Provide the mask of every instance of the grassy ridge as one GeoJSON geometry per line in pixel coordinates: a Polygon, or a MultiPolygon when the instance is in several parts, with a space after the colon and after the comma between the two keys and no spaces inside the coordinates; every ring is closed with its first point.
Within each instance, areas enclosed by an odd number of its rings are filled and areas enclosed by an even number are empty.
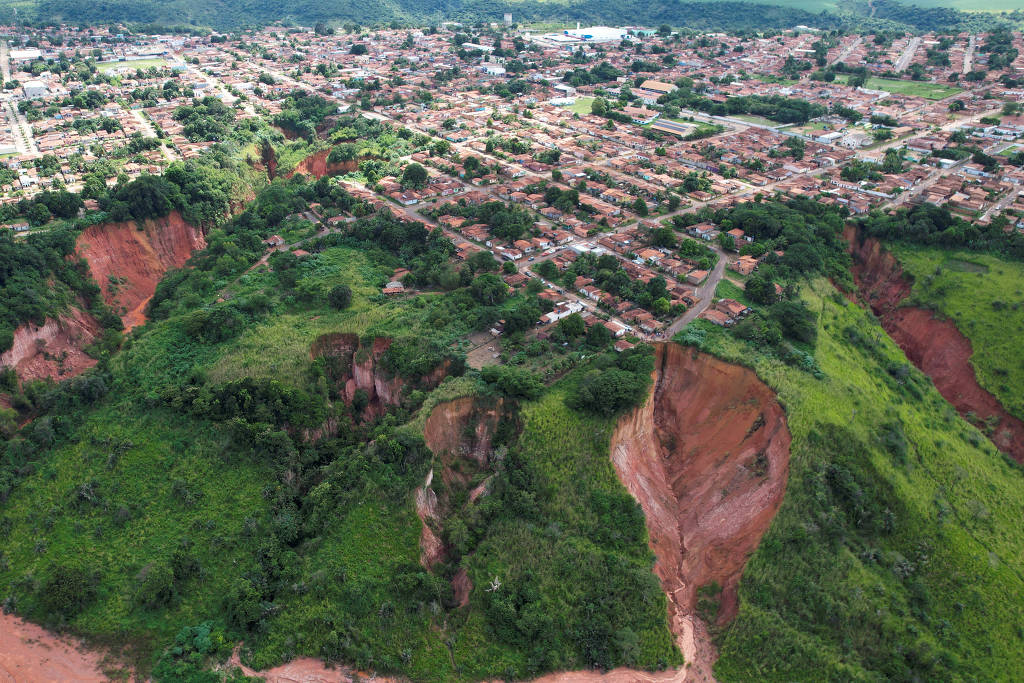
{"type": "Polygon", "coordinates": [[[969,339],[974,350],[971,360],[980,385],[995,395],[1010,414],[1024,419],[1024,366],[1021,362],[1020,340],[1024,325],[1024,264],[984,254],[918,248],[895,244],[890,246],[905,271],[912,276],[914,283],[910,298],[913,303],[933,309],[953,320],[957,329],[969,339]]]}
{"type": "Polygon", "coordinates": [[[787,412],[792,437],[790,478],[783,506],[747,567],[740,587],[741,605],[737,618],[720,638],[721,656],[715,671],[724,680],[860,680],[922,678],[1014,679],[1023,676],[1024,631],[1019,628],[1024,609],[1018,600],[1006,600],[1024,591],[1024,532],[1018,523],[1024,511],[1024,478],[1019,468],[1000,455],[978,431],[959,418],[923,375],[911,366],[868,314],[840,297],[822,280],[803,295],[819,318],[816,359],[826,377],[822,381],[762,356],[716,328],[704,327],[704,347],[719,355],[752,366],[777,392],[787,412]]]}
{"type": "Polygon", "coordinates": [[[1019,342],[1024,327],[1024,264],[985,254],[918,248],[895,244],[890,246],[904,269],[915,279],[910,299],[916,304],[933,309],[954,321],[958,329],[972,342],[973,354],[970,360],[981,386],[996,396],[1008,412],[1024,420],[1024,366],[1019,342]]]}

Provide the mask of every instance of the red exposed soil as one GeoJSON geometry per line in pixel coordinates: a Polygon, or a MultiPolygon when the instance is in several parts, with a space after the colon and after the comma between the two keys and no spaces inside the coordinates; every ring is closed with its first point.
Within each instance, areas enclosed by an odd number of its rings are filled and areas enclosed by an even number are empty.
{"type": "Polygon", "coordinates": [[[91,226],[82,232],[77,241],[78,253],[87,259],[93,278],[101,288],[105,301],[121,314],[125,327],[129,329],[145,323],[145,308],[155,291],[157,284],[167,270],[183,266],[194,251],[205,247],[205,241],[201,230],[185,222],[178,212],[173,212],[164,218],[148,219],[140,224],[133,222],[110,223],[91,226]],[[122,284],[111,285],[110,276],[122,279],[122,284]]]}
{"type": "Polygon", "coordinates": [[[734,617],[738,608],[737,587],[748,557],[754,551],[781,504],[788,476],[790,438],[784,413],[773,392],[749,370],[672,343],[657,346],[655,381],[646,404],[621,419],[611,442],[611,457],[619,477],[644,510],[652,549],[657,558],[654,569],[668,598],[670,627],[689,666],[663,676],[638,674],[632,679],[623,671],[607,680],[714,680],[711,667],[717,656],[704,623],[696,614],[698,588],[716,582],[722,587],[718,624],[726,623],[734,617]]]}
{"type": "Polygon", "coordinates": [[[47,319],[42,326],[29,323],[15,329],[13,347],[0,355],[0,366],[14,367],[21,381],[47,378],[60,379],[78,375],[98,362],[84,353],[83,348],[89,345],[101,331],[99,323],[90,315],[76,308],[71,308],[69,313],[56,319],[47,319]]]}
{"type": "MultiPolygon", "coordinates": [[[[269,670],[257,671],[242,664],[237,647],[228,663],[228,668],[239,667],[246,676],[261,678],[265,683],[351,683],[362,680],[367,680],[367,675],[347,667],[330,668],[322,661],[307,657],[297,658],[287,663],[269,670]]],[[[373,675],[370,679],[382,683],[394,683],[395,679],[373,675]]]]}
{"type": "Polygon", "coordinates": [[[0,683],[24,683],[48,681],[102,682],[110,679],[101,671],[102,652],[84,650],[81,645],[69,639],[62,638],[15,616],[0,613],[0,683]]]}
{"type": "Polygon", "coordinates": [[[1020,462],[1024,462],[1024,422],[1009,414],[995,396],[979,385],[973,366],[969,360],[973,353],[970,342],[951,321],[936,318],[931,310],[899,305],[911,292],[911,282],[903,273],[894,256],[883,249],[876,239],[857,240],[855,235],[847,232],[854,261],[853,273],[861,295],[878,317],[883,327],[915,366],[931,378],[940,394],[963,416],[973,413],[981,422],[995,421],[995,427],[990,437],[996,447],[1020,462]]]}
{"type": "MultiPolygon", "coordinates": [[[[437,533],[450,510],[449,491],[456,489],[467,489],[479,473],[488,470],[492,446],[492,437],[503,414],[503,402],[499,400],[487,406],[477,397],[464,397],[436,405],[424,424],[424,442],[439,460],[442,484],[440,497],[434,490],[434,469],[430,472],[424,484],[416,493],[416,510],[422,522],[421,539],[421,564],[428,569],[447,557],[445,548],[437,533]]],[[[451,582],[459,604],[467,604],[472,585],[464,569],[451,582]]],[[[486,492],[491,479],[487,478],[470,491],[468,504],[472,504],[486,492]]]]}
{"type": "Polygon", "coordinates": [[[331,149],[326,149],[317,152],[303,159],[287,177],[291,177],[296,174],[301,174],[314,177],[318,179],[326,175],[332,176],[357,170],[358,166],[357,162],[353,160],[333,163],[327,161],[331,149]]]}

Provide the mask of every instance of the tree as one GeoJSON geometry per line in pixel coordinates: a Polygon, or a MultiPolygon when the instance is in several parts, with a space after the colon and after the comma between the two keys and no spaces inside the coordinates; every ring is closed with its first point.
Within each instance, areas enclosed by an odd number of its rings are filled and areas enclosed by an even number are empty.
{"type": "Polygon", "coordinates": [[[646,203],[643,199],[638,197],[632,204],[632,208],[634,212],[638,215],[645,218],[648,214],[648,208],[646,203]]]}
{"type": "Polygon", "coordinates": [[[776,298],[774,284],[766,277],[760,274],[755,274],[747,280],[745,288],[745,296],[751,301],[766,305],[773,303],[776,298]]]}
{"type": "Polygon", "coordinates": [[[602,349],[608,346],[612,339],[612,334],[605,325],[599,323],[591,326],[586,335],[586,345],[595,349],[602,349]]]}
{"type": "Polygon", "coordinates": [[[496,274],[489,273],[480,276],[474,279],[471,285],[471,292],[478,301],[485,305],[492,306],[502,303],[506,298],[508,287],[496,274]]]}
{"type": "Polygon", "coordinates": [[[401,183],[403,187],[414,188],[421,188],[426,184],[428,177],[426,169],[421,165],[414,162],[406,166],[401,177],[401,183]]]}
{"type": "Polygon", "coordinates": [[[368,49],[366,45],[362,43],[354,43],[350,49],[350,55],[365,55],[368,53],[368,49]]]}
{"type": "Polygon", "coordinates": [[[467,265],[471,268],[473,272],[492,272],[498,269],[498,264],[489,251],[477,251],[470,256],[467,260],[467,265]]]}
{"type": "Polygon", "coordinates": [[[586,330],[586,326],[581,316],[577,313],[574,313],[558,321],[557,329],[562,335],[568,339],[574,339],[584,334],[586,330]]]}
{"type": "Polygon", "coordinates": [[[603,116],[607,114],[608,108],[607,102],[604,98],[598,97],[591,102],[591,114],[599,116],[603,116]]]}
{"type": "Polygon", "coordinates": [[[734,237],[725,232],[720,232],[717,238],[719,245],[724,249],[730,251],[736,251],[736,245],[734,237]]]}
{"type": "Polygon", "coordinates": [[[351,288],[343,283],[332,288],[328,293],[327,299],[329,304],[335,309],[342,310],[346,308],[351,304],[352,294],[351,288]]]}

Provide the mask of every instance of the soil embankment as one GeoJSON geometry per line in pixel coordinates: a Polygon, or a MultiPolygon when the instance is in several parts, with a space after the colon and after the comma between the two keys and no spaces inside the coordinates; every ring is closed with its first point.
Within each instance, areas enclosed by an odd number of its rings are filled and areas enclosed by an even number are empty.
{"type": "Polygon", "coordinates": [[[738,608],[737,587],[748,557],[754,551],[781,504],[788,476],[790,438],[784,412],[771,389],[749,370],[675,344],[658,345],[655,380],[647,403],[621,419],[611,442],[611,457],[619,477],[644,510],[650,545],[657,558],[654,569],[668,598],[670,627],[689,665],[669,680],[713,680],[711,668],[717,656],[706,627],[697,614],[698,589],[715,583],[722,588],[718,599],[717,624],[724,624],[734,617],[738,608]]]}
{"type": "Polygon", "coordinates": [[[853,258],[853,274],[861,296],[878,318],[888,334],[901,348],[912,363],[931,378],[940,394],[953,405],[961,416],[975,415],[979,426],[994,425],[987,431],[995,446],[1019,462],[1024,462],[1024,422],[1009,414],[995,396],[980,386],[970,361],[973,351],[970,341],[960,332],[952,320],[936,318],[931,310],[901,304],[911,292],[912,284],[893,255],[884,249],[878,241],[872,238],[861,240],[851,230],[844,233],[850,244],[853,258]]]}
{"type": "Polygon", "coordinates": [[[354,171],[358,168],[357,161],[353,160],[338,162],[329,162],[328,159],[331,149],[325,149],[308,156],[299,163],[294,170],[287,174],[287,178],[297,174],[301,174],[319,179],[325,176],[331,176],[354,171]]]}
{"type": "Polygon", "coordinates": [[[12,615],[0,613],[0,683],[25,683],[37,681],[49,681],[102,682],[110,680],[102,671],[101,664],[103,653],[85,649],[79,644],[69,639],[65,639],[12,615]]]}
{"type": "MultiPolygon", "coordinates": [[[[442,531],[444,518],[452,512],[451,492],[456,491],[468,491],[466,506],[471,505],[487,492],[490,482],[492,442],[499,423],[504,414],[504,403],[501,399],[488,401],[478,397],[468,396],[438,404],[433,408],[424,425],[424,441],[439,463],[416,492],[416,510],[422,522],[421,541],[421,564],[428,569],[447,558],[447,552],[438,534],[442,531]]],[[[462,569],[452,582],[459,605],[467,604],[472,586],[467,574],[462,569]]]]}
{"type": "Polygon", "coordinates": [[[12,348],[0,355],[0,366],[13,367],[22,381],[49,378],[59,380],[79,374],[98,363],[83,351],[101,332],[101,326],[94,317],[73,306],[68,313],[57,318],[47,318],[41,326],[29,323],[20,326],[15,330],[12,348]]]}
{"type": "Polygon", "coordinates": [[[120,315],[126,328],[131,329],[145,322],[145,308],[155,291],[157,284],[168,269],[182,267],[195,250],[205,248],[205,240],[201,230],[187,223],[178,212],[173,211],[166,217],[146,220],[138,224],[132,221],[94,225],[83,231],[77,241],[77,252],[87,259],[92,276],[100,287],[105,301],[120,315]]]}
{"type": "MultiPolygon", "coordinates": [[[[376,337],[364,345],[357,334],[333,333],[319,336],[310,347],[313,360],[322,357],[326,360],[328,378],[334,383],[339,394],[349,406],[358,400],[365,403],[361,416],[364,420],[381,416],[389,406],[400,405],[402,398],[402,393],[408,382],[400,376],[393,376],[383,368],[382,358],[392,344],[392,339],[387,337],[376,337]]],[[[444,362],[419,380],[418,387],[428,390],[435,388],[450,372],[449,362],[444,362]]]]}

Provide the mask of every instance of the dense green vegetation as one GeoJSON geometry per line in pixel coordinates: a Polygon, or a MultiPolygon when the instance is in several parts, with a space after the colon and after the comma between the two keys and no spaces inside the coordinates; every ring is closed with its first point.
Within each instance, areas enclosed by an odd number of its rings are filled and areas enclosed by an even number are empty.
{"type": "MultiPolygon", "coordinates": [[[[164,279],[150,307],[155,321],[136,330],[123,352],[88,375],[55,386],[3,384],[35,419],[19,430],[10,422],[0,458],[0,596],[6,607],[42,623],[105,641],[129,642],[135,661],[161,681],[177,681],[226,656],[229,642],[246,640],[245,660],[260,668],[303,654],[425,680],[525,677],[556,668],[631,664],[655,669],[681,662],[667,629],[665,600],[655,578],[640,509],[619,485],[606,455],[613,419],[585,416],[568,407],[568,397],[603,373],[635,375],[643,389],[651,368],[647,350],[603,359],[546,390],[531,372],[514,368],[535,358],[556,373],[609,346],[610,336],[566,335],[567,347],[522,339],[544,308],[533,290],[511,295],[483,261],[453,270],[448,239],[385,213],[363,215],[343,234],[318,237],[293,216],[316,200],[325,212],[364,213],[364,207],[327,179],[310,183],[298,176],[273,182],[241,214],[209,232],[207,249],[164,279]],[[486,329],[500,319],[507,320],[513,367],[447,382],[437,392],[504,396],[509,414],[494,441],[501,454],[490,464],[491,492],[478,506],[453,508],[444,528],[452,559],[429,574],[419,565],[419,522],[411,501],[435,460],[417,429],[400,425],[443,399],[428,398],[418,381],[440,364],[456,375],[463,371],[459,343],[472,331],[486,329]],[[339,331],[395,340],[379,360],[379,371],[405,381],[397,403],[382,417],[364,414],[365,401],[342,399],[344,369],[309,353],[318,336],[339,331]],[[245,272],[263,253],[262,238],[273,230],[304,237],[309,257],[277,252],[268,266],[245,272]],[[408,285],[451,289],[406,300],[385,300],[378,290],[398,265],[409,269],[408,285]],[[450,579],[461,566],[477,588],[463,609],[454,602],[450,579]],[[488,300],[477,291],[485,277],[498,281],[501,294],[488,300]],[[501,592],[484,590],[493,578],[505,586],[501,592]],[[577,487],[577,496],[565,497],[566,481],[577,487]]],[[[131,189],[135,211],[166,211],[178,185],[143,180],[131,189]]],[[[619,397],[620,409],[641,398],[642,390],[619,397]]]]}
{"type": "Polygon", "coordinates": [[[746,568],[740,585],[740,614],[719,636],[720,656],[715,672],[723,680],[822,680],[1001,679],[1021,677],[1021,604],[1005,597],[1021,594],[1021,530],[1017,521],[1024,508],[1021,468],[1000,455],[982,434],[962,420],[885,335],[869,314],[849,303],[820,278],[802,292],[803,303],[815,313],[817,330],[814,358],[822,373],[817,376],[797,370],[724,330],[705,323],[692,324],[682,339],[724,358],[750,366],[780,394],[792,436],[789,482],[782,508],[746,568]]]}
{"type": "MultiPolygon", "coordinates": [[[[841,7],[828,0],[782,0],[756,3],[728,0],[700,1],[674,0],[668,3],[647,1],[628,5],[606,1],[561,0],[553,3],[536,0],[452,0],[427,6],[412,0],[373,0],[369,2],[324,1],[242,3],[226,0],[198,3],[193,0],[174,0],[170,2],[113,0],[102,3],[90,3],[83,0],[37,0],[31,4],[17,3],[19,19],[24,19],[27,11],[42,21],[55,19],[86,24],[122,22],[149,26],[180,27],[183,23],[223,30],[283,21],[312,25],[317,22],[352,22],[373,27],[388,23],[418,25],[451,20],[474,23],[498,20],[504,12],[513,12],[518,22],[553,20],[597,24],[624,24],[656,26],[665,23],[700,30],[748,30],[789,29],[800,24],[826,29],[869,27],[908,28],[919,30],[963,29],[984,30],[999,23],[997,18],[940,7],[924,9],[888,0],[871,5],[841,7]]],[[[7,21],[14,19],[11,2],[0,10],[0,17],[7,21]]],[[[968,0],[948,0],[961,4],[968,0]]]]}
{"type": "Polygon", "coordinates": [[[0,230],[0,352],[8,350],[13,343],[15,328],[30,321],[42,325],[47,319],[67,312],[71,304],[91,311],[104,326],[116,330],[121,328],[120,320],[102,302],[99,288],[92,280],[86,264],[75,255],[75,232],[64,229],[32,235],[22,240],[15,240],[11,230],[0,230]]]}

